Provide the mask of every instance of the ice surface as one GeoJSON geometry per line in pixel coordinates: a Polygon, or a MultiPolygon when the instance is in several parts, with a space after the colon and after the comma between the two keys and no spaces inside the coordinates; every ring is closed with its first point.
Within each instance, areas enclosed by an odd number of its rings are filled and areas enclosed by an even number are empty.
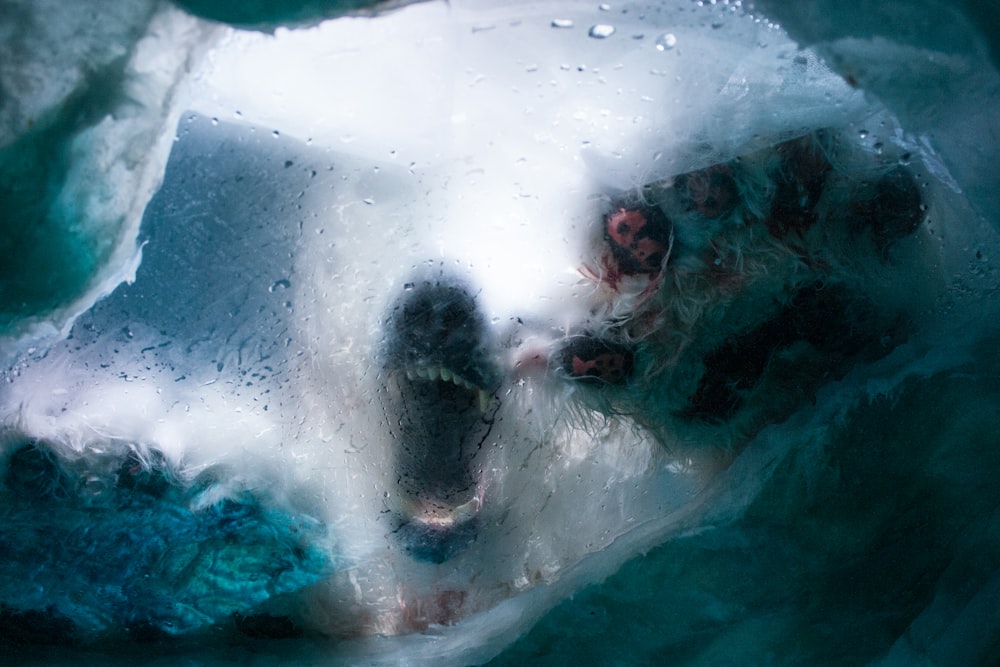
{"type": "Polygon", "coordinates": [[[65,334],[71,321],[101,294],[111,289],[134,269],[135,239],[142,212],[161,177],[177,112],[172,111],[177,85],[192,57],[205,45],[212,30],[175,11],[141,0],[120,2],[115,12],[103,13],[97,3],[83,2],[71,13],[60,2],[4,2],[2,10],[3,49],[0,76],[0,171],[2,175],[3,228],[2,309],[0,313],[0,334],[8,354],[13,341],[40,340],[57,333],[65,334]]]}
{"type": "MultiPolygon", "coordinates": [[[[232,30],[159,3],[53,5],[3,2],[0,195],[4,205],[2,307],[4,510],[0,520],[2,641],[23,660],[73,661],[82,650],[128,662],[146,650],[129,639],[92,640],[108,627],[155,642],[165,661],[250,659],[334,663],[801,663],[978,664],[998,659],[996,433],[997,236],[995,38],[954,7],[925,2],[834,12],[824,3],[497,3],[482,1],[417,4],[372,18],[343,18],[312,25],[344,7],[305,2],[295,30],[273,26],[273,14],[234,19],[257,31],[232,30]],[[466,286],[490,331],[484,346],[503,379],[486,388],[484,448],[469,506],[445,508],[448,522],[474,506],[477,538],[434,563],[414,556],[398,518],[414,511],[392,465],[398,421],[391,392],[420,391],[393,362],[387,324],[409,293],[427,281],[466,286]],[[742,202],[731,215],[753,220],[754,178],[777,179],[780,151],[807,162],[795,139],[835,127],[817,139],[836,166],[819,205],[826,228],[804,235],[806,250],[763,227],[675,226],[665,273],[616,277],[596,250],[602,216],[650,183],[676,220],[706,220],[669,205],[671,193],[702,176],[736,174],[742,202]],[[791,322],[804,339],[772,344],[762,381],[727,378],[753,388],[721,422],[678,416],[722,348],[753,356],[745,341],[774,322],[791,322]],[[83,552],[100,561],[97,535],[125,535],[105,514],[118,505],[151,555],[163,547],[144,538],[162,511],[162,526],[202,546],[165,552],[163,580],[128,588],[128,568],[66,567],[83,552]],[[836,231],[851,222],[897,163],[914,175],[922,205],[919,230],[883,244],[836,231]],[[595,330],[635,347],[637,374],[621,389],[572,380],[551,349],[595,330]],[[295,549],[219,549],[213,519],[185,533],[177,516],[222,517],[233,502],[261,510],[251,528],[295,549]],[[848,333],[867,327],[847,365],[823,332],[848,333]],[[22,628],[46,618],[53,643],[83,642],[65,653],[26,637],[22,628]],[[43,571],[25,555],[61,530],[64,538],[43,571]],[[121,481],[162,470],[172,491],[152,493],[121,481]],[[697,278],[714,270],[704,256],[743,281],[730,291],[697,278]],[[281,583],[262,587],[255,572],[286,568],[281,583]],[[819,318],[814,328],[789,311],[804,301],[819,318]],[[29,531],[35,492],[46,530],[29,531]],[[52,455],[56,467],[38,464],[32,446],[52,455]],[[841,309],[837,288],[862,296],[841,309]],[[857,316],[859,304],[876,304],[880,316],[857,316]],[[809,287],[820,275],[834,297],[809,287]]],[[[199,13],[219,20],[225,7],[199,5],[199,13]]]]}

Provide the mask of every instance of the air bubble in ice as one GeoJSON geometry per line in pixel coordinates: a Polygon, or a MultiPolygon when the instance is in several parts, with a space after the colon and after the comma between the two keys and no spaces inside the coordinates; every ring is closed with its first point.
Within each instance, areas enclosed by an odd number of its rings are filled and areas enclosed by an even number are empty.
{"type": "Polygon", "coordinates": [[[676,36],[672,33],[664,33],[657,38],[655,42],[655,46],[658,51],[666,51],[674,48],[677,42],[676,36]]]}
{"type": "Polygon", "coordinates": [[[270,286],[268,290],[271,293],[273,293],[280,289],[288,289],[290,286],[290,281],[286,279],[279,279],[270,286]]]}
{"type": "Polygon", "coordinates": [[[593,38],[602,39],[609,37],[614,34],[615,30],[614,26],[607,24],[595,24],[590,29],[588,35],[593,38]]]}
{"type": "Polygon", "coordinates": [[[573,20],[569,19],[553,19],[551,22],[551,27],[558,28],[573,28],[574,24],[573,20]]]}

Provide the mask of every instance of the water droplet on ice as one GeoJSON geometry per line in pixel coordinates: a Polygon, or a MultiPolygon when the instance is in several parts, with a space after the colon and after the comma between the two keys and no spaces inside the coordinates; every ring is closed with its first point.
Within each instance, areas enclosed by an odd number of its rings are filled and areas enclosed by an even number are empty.
{"type": "Polygon", "coordinates": [[[676,44],[677,40],[676,36],[672,33],[664,33],[657,38],[655,42],[655,46],[658,51],[666,51],[674,48],[676,44]]]}
{"type": "Polygon", "coordinates": [[[275,138],[279,138],[280,136],[280,134],[278,130],[274,130],[271,135],[275,138]]]}
{"type": "Polygon", "coordinates": [[[553,19],[551,22],[551,27],[558,28],[573,28],[574,24],[573,20],[569,19],[553,19]]]}
{"type": "Polygon", "coordinates": [[[611,6],[607,3],[603,3],[598,6],[599,11],[609,11],[611,10],[611,6]]]}
{"type": "Polygon", "coordinates": [[[863,129],[864,130],[860,130],[858,134],[861,139],[866,139],[868,136],[868,131],[863,129]]]}
{"type": "Polygon", "coordinates": [[[607,24],[596,24],[590,28],[588,35],[593,38],[602,39],[609,37],[614,34],[615,30],[614,26],[607,24]]]}

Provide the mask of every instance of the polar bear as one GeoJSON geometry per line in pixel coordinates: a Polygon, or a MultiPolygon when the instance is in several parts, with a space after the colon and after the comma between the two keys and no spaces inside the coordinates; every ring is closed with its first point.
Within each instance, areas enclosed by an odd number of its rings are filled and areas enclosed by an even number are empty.
{"type": "Polygon", "coordinates": [[[580,240],[574,303],[561,303],[545,319],[536,313],[490,322],[477,283],[453,261],[429,260],[380,285],[365,263],[382,270],[394,245],[377,230],[363,241],[373,254],[332,270],[362,274],[371,284],[349,291],[334,281],[336,301],[358,298],[361,305],[334,305],[316,330],[322,353],[305,363],[283,315],[296,311],[290,279],[281,278],[249,298],[238,280],[242,266],[218,266],[217,256],[291,241],[234,231],[212,210],[203,214],[206,244],[184,250],[189,229],[175,229],[177,200],[198,197],[187,176],[202,155],[233,149],[235,159],[203,187],[231,202],[226,186],[251,160],[274,161],[267,148],[234,149],[245,130],[222,131],[200,118],[178,143],[163,189],[147,215],[147,249],[137,278],[83,317],[63,346],[24,364],[4,392],[19,403],[3,434],[6,562],[33,564],[34,573],[4,584],[6,632],[28,641],[60,643],[115,638],[142,640],[222,631],[256,637],[413,632],[433,623],[453,623],[551,575],[544,570],[581,547],[571,541],[535,563],[526,553],[478,576],[492,583],[423,580],[430,568],[495,558],[496,549],[524,549],[522,526],[504,527],[507,516],[529,511],[513,491],[541,501],[561,485],[559,467],[577,468],[591,447],[621,448],[631,437],[642,454],[617,451],[605,465],[627,479],[672,462],[693,477],[718,468],[764,425],[786,416],[857,362],[885,356],[908,334],[905,309],[880,299],[871,276],[900,273],[898,252],[922,227],[925,205],[912,169],[861,149],[845,133],[823,128],[695,171],[592,197],[580,240]],[[358,578],[373,550],[391,563],[401,592],[382,602],[388,582],[353,584],[357,598],[342,608],[345,571],[358,578]],[[333,457],[286,441],[266,416],[292,409],[325,447],[351,447],[333,457]],[[317,469],[333,458],[356,458],[364,463],[337,463],[365,479],[330,484],[328,475],[299,474],[286,459],[285,448],[317,469]],[[235,350],[199,348],[222,311],[230,322],[224,338],[244,337],[235,350]],[[239,422],[231,428],[208,427],[208,417],[222,411],[239,422]],[[338,515],[344,511],[368,516],[359,527],[338,515]],[[209,299],[205,306],[171,299],[178,294],[209,299]]]}

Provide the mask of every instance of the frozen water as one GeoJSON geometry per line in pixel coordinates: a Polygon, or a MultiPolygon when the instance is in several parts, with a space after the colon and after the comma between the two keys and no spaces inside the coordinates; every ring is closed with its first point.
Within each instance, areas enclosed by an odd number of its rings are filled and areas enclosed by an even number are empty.
{"type": "Polygon", "coordinates": [[[202,15],[263,29],[238,31],[155,2],[85,3],[4,2],[0,62],[0,201],[4,201],[0,405],[4,508],[0,516],[0,642],[22,660],[74,661],[83,650],[132,662],[152,639],[165,661],[254,659],[333,663],[859,663],[990,663],[998,658],[996,427],[997,187],[996,41],[969,16],[932,2],[835,11],[824,3],[500,3],[472,1],[413,5],[374,17],[340,17],[336,3],[302,3],[302,14],[227,16],[225,4],[182,2],[202,15]],[[421,451],[452,439],[462,453],[456,463],[421,462],[421,451]],[[639,214],[650,235],[614,250],[639,214]]]}

